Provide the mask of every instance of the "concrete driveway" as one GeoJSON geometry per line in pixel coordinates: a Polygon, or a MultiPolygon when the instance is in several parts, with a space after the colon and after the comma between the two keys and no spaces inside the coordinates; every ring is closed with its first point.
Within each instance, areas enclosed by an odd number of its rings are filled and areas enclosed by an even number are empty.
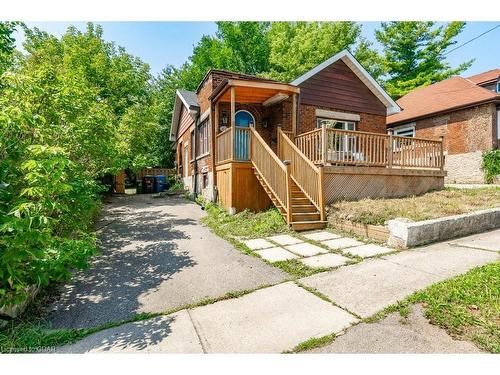
{"type": "Polygon", "coordinates": [[[53,328],[83,328],[126,319],[137,313],[146,312],[162,312],[169,309],[200,301],[205,298],[221,296],[228,292],[255,288],[262,285],[279,283],[288,278],[286,274],[256,258],[244,254],[200,224],[199,220],[205,213],[198,205],[179,197],[158,198],[154,199],[149,195],[115,196],[111,202],[105,205],[102,216],[97,225],[101,254],[96,256],[90,268],[76,274],[71,283],[65,286],[61,297],[54,303],[51,319],[53,328]]]}

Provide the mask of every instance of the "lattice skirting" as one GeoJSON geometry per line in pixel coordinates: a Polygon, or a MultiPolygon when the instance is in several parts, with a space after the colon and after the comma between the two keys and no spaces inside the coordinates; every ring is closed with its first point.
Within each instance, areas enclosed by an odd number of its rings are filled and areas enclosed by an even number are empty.
{"type": "Polygon", "coordinates": [[[421,194],[431,190],[438,190],[444,188],[444,178],[440,176],[391,175],[350,174],[328,173],[325,176],[324,186],[325,190],[325,199],[328,204],[339,200],[357,200],[365,198],[379,198],[400,197],[421,194]]]}

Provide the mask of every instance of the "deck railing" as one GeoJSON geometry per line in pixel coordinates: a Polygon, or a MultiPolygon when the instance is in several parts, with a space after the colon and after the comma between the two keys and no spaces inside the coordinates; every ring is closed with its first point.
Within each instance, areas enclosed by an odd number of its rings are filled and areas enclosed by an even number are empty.
{"type": "Polygon", "coordinates": [[[231,127],[216,135],[216,163],[223,163],[229,161],[248,161],[250,158],[250,131],[248,127],[231,127]]]}
{"type": "Polygon", "coordinates": [[[231,127],[227,129],[216,135],[216,163],[221,163],[227,161],[232,160],[233,156],[232,154],[233,144],[233,138],[234,140],[232,128],[231,127]]]}
{"type": "Polygon", "coordinates": [[[296,136],[295,141],[298,148],[312,161],[317,164],[355,165],[397,168],[443,169],[444,163],[442,141],[410,137],[393,136],[392,134],[384,134],[332,129],[324,127],[296,136]]]}
{"type": "Polygon", "coordinates": [[[287,167],[272,150],[253,127],[249,129],[250,140],[250,158],[252,163],[283,208],[287,213],[288,218],[290,211],[289,205],[290,203],[290,188],[288,182],[287,167]]]}
{"type": "Polygon", "coordinates": [[[323,166],[318,167],[303,153],[299,149],[281,129],[278,129],[278,133],[279,155],[280,159],[290,161],[290,176],[301,189],[307,197],[311,200],[318,210],[320,212],[321,220],[324,220],[323,174],[323,166]]]}

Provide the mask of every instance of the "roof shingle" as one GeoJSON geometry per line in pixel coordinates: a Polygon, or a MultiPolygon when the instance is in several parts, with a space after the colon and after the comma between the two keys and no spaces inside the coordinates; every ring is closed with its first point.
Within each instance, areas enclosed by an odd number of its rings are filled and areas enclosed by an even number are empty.
{"type": "Polygon", "coordinates": [[[416,89],[399,99],[397,103],[404,110],[387,118],[387,124],[390,125],[411,120],[429,115],[483,102],[490,100],[500,99],[500,95],[479,86],[469,80],[458,76],[454,76],[443,81],[421,88],[416,89]]]}
{"type": "Polygon", "coordinates": [[[488,71],[475,75],[468,77],[467,79],[478,85],[479,85],[486,82],[497,80],[500,76],[500,69],[494,69],[489,71],[488,71]]]}

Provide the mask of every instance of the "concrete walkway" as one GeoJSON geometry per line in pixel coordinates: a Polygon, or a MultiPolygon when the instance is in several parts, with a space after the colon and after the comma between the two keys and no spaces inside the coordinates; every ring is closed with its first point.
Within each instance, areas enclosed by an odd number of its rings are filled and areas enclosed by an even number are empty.
{"type": "Polygon", "coordinates": [[[209,297],[219,297],[230,291],[246,290],[283,281],[289,276],[278,269],[268,265],[256,258],[243,254],[226,241],[213,234],[208,228],[200,224],[199,220],[205,213],[199,206],[183,198],[175,197],[153,199],[150,195],[133,195],[129,196],[115,196],[104,208],[102,218],[98,223],[101,254],[95,257],[90,268],[77,274],[70,284],[66,286],[60,299],[54,304],[51,320],[54,328],[74,328],[91,327],[128,318],[137,313],[148,312],[159,312],[197,302],[209,297]]]}
{"type": "Polygon", "coordinates": [[[357,264],[345,266],[298,280],[303,284],[318,291],[329,298],[333,303],[326,301],[291,282],[261,289],[241,297],[183,311],[164,317],[125,325],[94,334],[72,345],[60,348],[60,352],[149,351],[197,353],[278,353],[292,349],[298,344],[310,338],[346,332],[339,340],[340,344],[324,347],[323,351],[370,352],[421,352],[429,339],[433,344],[428,347],[428,352],[467,352],[476,350],[468,344],[454,344],[445,332],[435,327],[430,331],[417,316],[414,328],[405,330],[394,322],[394,315],[378,325],[384,328],[381,332],[374,325],[363,324],[350,327],[360,321],[360,317],[368,317],[414,292],[442,280],[461,274],[474,267],[500,260],[500,230],[492,232],[375,258],[365,260],[357,264]],[[367,346],[359,342],[365,338],[373,345],[367,346]],[[422,327],[420,339],[412,339],[422,327]],[[479,242],[481,248],[472,247],[479,242]]]}

